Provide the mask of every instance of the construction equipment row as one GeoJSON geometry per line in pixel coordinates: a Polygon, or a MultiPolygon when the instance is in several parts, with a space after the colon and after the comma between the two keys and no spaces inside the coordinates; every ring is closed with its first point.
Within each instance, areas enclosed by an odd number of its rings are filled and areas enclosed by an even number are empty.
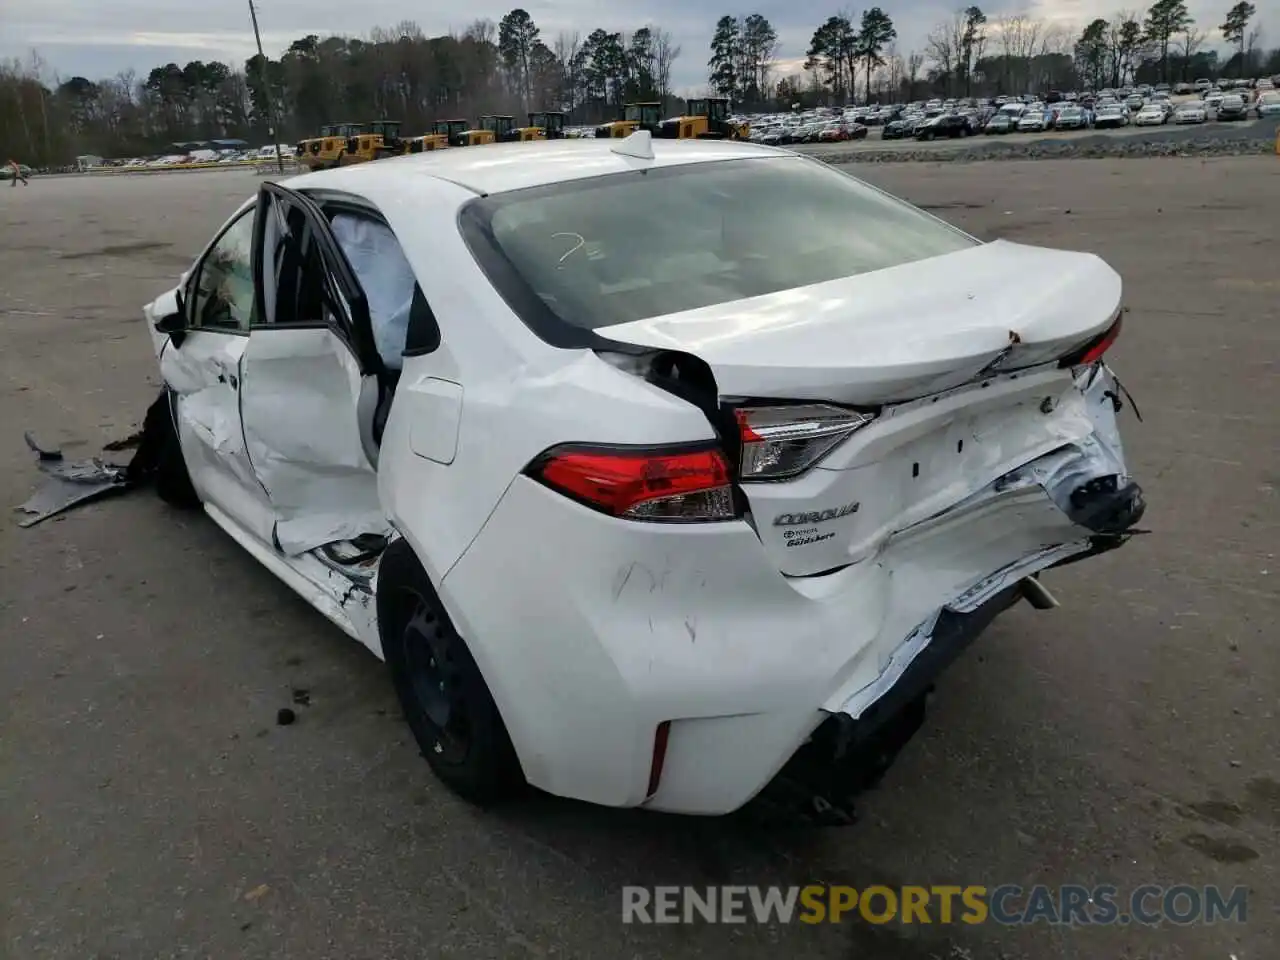
{"type": "MultiPolygon", "coordinates": [[[[340,123],[323,126],[319,136],[299,141],[295,151],[298,162],[312,171],[453,147],[492,143],[560,139],[565,137],[565,113],[558,111],[530,112],[527,126],[516,126],[514,117],[507,115],[482,115],[478,127],[463,119],[435,121],[427,134],[401,138],[399,121],[382,120],[365,124],[340,123]]],[[[680,117],[661,119],[661,104],[654,102],[625,104],[622,118],[596,127],[596,137],[625,137],[639,129],[649,130],[654,136],[675,139],[745,139],[749,133],[748,125],[729,121],[729,100],[722,98],[703,98],[688,100],[686,113],[680,117]]]]}

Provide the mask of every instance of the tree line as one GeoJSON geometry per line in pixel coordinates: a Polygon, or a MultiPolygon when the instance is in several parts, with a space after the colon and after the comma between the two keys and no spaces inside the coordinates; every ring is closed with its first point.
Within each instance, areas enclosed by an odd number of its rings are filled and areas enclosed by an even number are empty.
{"type": "MultiPolygon", "coordinates": [[[[670,33],[653,24],[628,32],[599,29],[545,36],[527,11],[516,8],[498,21],[478,20],[461,32],[429,37],[412,21],[374,30],[365,38],[309,35],[295,40],[279,58],[252,57],[242,65],[197,61],[159,65],[142,77],[130,70],[109,78],[54,78],[39,55],[0,64],[0,152],[36,166],[64,165],[77,155],[131,156],[162,152],[174,143],[221,138],[289,142],[315,134],[323,123],[399,119],[408,135],[423,131],[433,120],[545,109],[564,109],[573,123],[589,124],[614,117],[628,100],[653,100],[673,109],[672,68],[682,51],[670,33]]],[[[730,98],[740,112],[862,100],[892,101],[930,96],[977,96],[1214,77],[1280,74],[1280,49],[1263,50],[1253,2],[1238,1],[1215,28],[1197,26],[1183,0],[1157,0],[1144,12],[1124,12],[1088,23],[1080,33],[1027,15],[991,15],[972,5],[931,29],[921,49],[899,53],[895,23],[882,8],[832,15],[814,29],[799,75],[780,75],[778,32],[764,15],[721,16],[711,32],[706,90],[730,98]],[[1234,50],[1224,63],[1206,43],[1218,35],[1234,50]]]]}
{"type": "Polygon", "coordinates": [[[630,99],[670,101],[672,68],[681,51],[669,32],[651,24],[629,33],[596,29],[584,35],[569,31],[547,39],[527,11],[514,8],[497,23],[482,18],[458,33],[429,37],[412,21],[373,30],[367,38],[309,35],[295,40],[279,58],[252,57],[239,67],[219,62],[167,63],[140,77],[131,70],[98,81],[79,76],[47,82],[48,69],[39,55],[0,65],[0,150],[38,166],[64,164],[77,155],[130,156],[161,152],[177,143],[218,139],[243,139],[258,145],[274,138],[287,143],[316,133],[322,124],[391,118],[401,121],[406,135],[423,132],[432,121],[494,113],[522,116],[531,110],[560,109],[570,114],[570,122],[591,123],[615,116],[630,99]]]}
{"type": "Polygon", "coordinates": [[[1184,0],[1157,0],[1145,11],[1121,11],[1110,19],[1096,18],[1080,31],[1022,14],[988,16],[978,5],[966,7],[929,31],[922,50],[899,54],[895,43],[897,31],[888,15],[875,6],[855,18],[845,14],[832,16],[814,31],[804,64],[806,83],[787,76],[779,81],[775,100],[802,104],[846,102],[851,99],[890,101],[933,96],[972,97],[1118,86],[1124,83],[1190,82],[1195,79],[1280,74],[1280,48],[1263,51],[1254,3],[1242,0],[1230,7],[1220,25],[1206,29],[1197,25],[1184,0]],[[1206,44],[1217,34],[1234,49],[1225,63],[1206,44]]]}

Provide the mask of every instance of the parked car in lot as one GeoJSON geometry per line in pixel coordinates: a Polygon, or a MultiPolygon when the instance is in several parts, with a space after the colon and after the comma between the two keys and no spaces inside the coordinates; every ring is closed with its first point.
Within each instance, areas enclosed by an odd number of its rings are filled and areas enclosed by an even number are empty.
{"type": "Polygon", "coordinates": [[[1280,91],[1269,90],[1259,94],[1254,108],[1258,118],[1280,115],[1280,91]]]}
{"type": "Polygon", "coordinates": [[[821,131],[818,139],[822,142],[837,142],[862,139],[866,138],[868,134],[868,127],[858,123],[842,123],[829,125],[821,131]]]}
{"type": "Polygon", "coordinates": [[[1129,125],[1130,119],[1129,111],[1123,104],[1112,102],[1099,104],[1095,113],[1094,126],[1098,129],[1124,127],[1129,125]]]}
{"type": "Polygon", "coordinates": [[[1164,107],[1157,103],[1151,103],[1141,108],[1133,119],[1134,126],[1144,126],[1163,125],[1168,121],[1168,115],[1164,107]]]}
{"type": "Polygon", "coordinates": [[[911,131],[912,121],[901,119],[887,122],[882,130],[881,137],[882,140],[895,140],[902,139],[910,135],[911,131]]]}
{"type": "Polygon", "coordinates": [[[1055,125],[1055,129],[1066,130],[1074,130],[1083,129],[1088,126],[1088,118],[1086,112],[1078,106],[1068,105],[1058,110],[1055,125]]]}
{"type": "Polygon", "coordinates": [[[1216,119],[1223,121],[1245,120],[1247,116],[1247,105],[1244,97],[1235,93],[1225,95],[1217,108],[1216,119]]]}
{"type": "Polygon", "coordinates": [[[1187,124],[1196,124],[1205,123],[1208,118],[1208,112],[1204,102],[1189,101],[1178,105],[1174,110],[1173,122],[1178,125],[1187,124]]]}
{"type": "Polygon", "coordinates": [[[978,240],[817,160],[756,145],[655,139],[643,131],[621,140],[578,139],[433,152],[264,184],[238,207],[178,283],[144,309],[165,390],[147,416],[146,447],[161,496],[201,509],[245,550],[336,625],[381,657],[425,761],[457,793],[481,803],[517,796],[525,785],[599,804],[710,815],[738,809],[782,768],[850,782],[882,769],[921,723],[927,691],[958,652],[1013,602],[1053,603],[1037,573],[1122,546],[1145,509],[1116,427],[1121,391],[1104,357],[1120,330],[1122,280],[1096,255],[978,240]]]}
{"type": "Polygon", "coordinates": [[[1001,135],[1013,132],[1018,128],[1018,119],[1011,114],[1001,111],[994,114],[984,127],[984,132],[989,135],[1001,135]]]}
{"type": "Polygon", "coordinates": [[[943,114],[925,122],[917,128],[915,135],[918,140],[932,140],[936,138],[945,138],[968,137],[972,131],[970,120],[965,116],[957,114],[943,114]]]}
{"type": "Polygon", "coordinates": [[[1037,132],[1046,130],[1046,114],[1041,111],[1027,111],[1018,121],[1017,128],[1019,132],[1037,132]]]}

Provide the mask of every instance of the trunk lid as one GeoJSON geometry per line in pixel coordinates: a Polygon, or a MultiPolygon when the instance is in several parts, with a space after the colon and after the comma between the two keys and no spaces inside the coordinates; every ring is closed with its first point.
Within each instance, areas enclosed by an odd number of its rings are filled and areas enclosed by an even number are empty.
{"type": "Polygon", "coordinates": [[[1050,361],[1107,329],[1120,307],[1121,281],[1115,271],[1094,255],[997,241],[956,252],[871,273],[607,328],[606,335],[616,341],[695,354],[712,367],[720,396],[830,401],[856,405],[877,405],[922,397],[963,385],[996,364],[1003,371],[1050,361]]]}

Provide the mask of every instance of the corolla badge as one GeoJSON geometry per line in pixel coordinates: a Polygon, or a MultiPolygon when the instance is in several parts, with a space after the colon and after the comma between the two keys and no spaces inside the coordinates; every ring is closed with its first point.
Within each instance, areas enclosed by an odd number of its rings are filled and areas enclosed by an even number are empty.
{"type": "Polygon", "coordinates": [[[857,512],[860,506],[860,502],[852,502],[842,506],[819,511],[815,511],[779,514],[773,521],[773,526],[791,526],[824,522],[847,516],[857,512]]]}

